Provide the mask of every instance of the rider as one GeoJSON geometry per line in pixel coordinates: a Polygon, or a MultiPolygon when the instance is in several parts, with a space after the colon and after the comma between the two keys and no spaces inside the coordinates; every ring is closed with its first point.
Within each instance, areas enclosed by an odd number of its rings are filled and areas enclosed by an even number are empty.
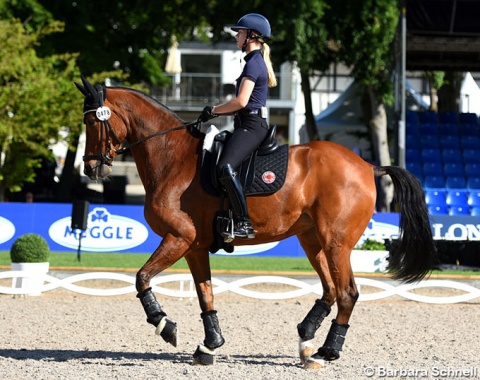
{"type": "Polygon", "coordinates": [[[234,236],[245,238],[255,238],[255,231],[249,218],[244,192],[237,173],[241,164],[253,151],[257,149],[265,138],[269,128],[266,119],[266,104],[268,92],[268,87],[274,87],[277,83],[270,58],[270,49],[266,42],[271,36],[271,30],[269,22],[263,15],[251,13],[240,18],[236,24],[230,27],[236,34],[237,47],[246,53],[244,59],[246,63],[241,74],[236,82],[236,97],[225,103],[211,107],[205,107],[200,117],[201,122],[205,122],[218,115],[235,114],[234,121],[234,132],[226,144],[218,164],[219,176],[220,181],[225,188],[233,209],[235,220],[234,236]]]}

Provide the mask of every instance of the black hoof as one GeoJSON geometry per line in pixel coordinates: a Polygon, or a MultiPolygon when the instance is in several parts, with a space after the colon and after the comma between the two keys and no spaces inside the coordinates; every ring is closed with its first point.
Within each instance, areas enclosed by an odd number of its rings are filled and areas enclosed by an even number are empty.
{"type": "Polygon", "coordinates": [[[207,348],[203,346],[199,345],[196,350],[193,356],[193,365],[213,365],[215,361],[214,350],[210,350],[207,348]]]}
{"type": "Polygon", "coordinates": [[[318,349],[317,354],[319,356],[323,359],[327,361],[331,361],[339,359],[340,355],[339,351],[333,348],[324,346],[318,349]]]}
{"type": "Polygon", "coordinates": [[[175,347],[177,347],[177,332],[178,332],[176,323],[164,317],[160,322],[156,330],[156,334],[161,336],[164,340],[166,342],[170,344],[175,347]]]}

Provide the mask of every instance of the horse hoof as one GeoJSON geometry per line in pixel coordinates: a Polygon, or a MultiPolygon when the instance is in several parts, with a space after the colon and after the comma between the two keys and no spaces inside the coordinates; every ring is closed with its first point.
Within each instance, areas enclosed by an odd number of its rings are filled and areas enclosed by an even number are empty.
{"type": "Polygon", "coordinates": [[[325,361],[316,354],[307,358],[304,365],[304,369],[320,369],[325,367],[325,361]]]}
{"type": "Polygon", "coordinates": [[[306,341],[302,341],[300,338],[299,345],[299,352],[301,364],[303,365],[307,362],[308,358],[312,356],[314,352],[314,346],[311,340],[306,341]]]}
{"type": "Polygon", "coordinates": [[[330,347],[322,347],[318,349],[317,355],[321,358],[327,361],[331,361],[339,359],[340,355],[340,351],[330,347]]]}
{"type": "Polygon", "coordinates": [[[206,347],[202,345],[199,345],[196,350],[193,356],[193,361],[192,365],[198,366],[202,366],[213,365],[215,361],[215,350],[211,350],[206,347]]]}
{"type": "Polygon", "coordinates": [[[178,331],[176,323],[172,321],[165,317],[160,321],[157,327],[155,333],[156,335],[160,335],[164,340],[166,342],[171,344],[172,346],[177,347],[178,340],[177,337],[178,331]]]}

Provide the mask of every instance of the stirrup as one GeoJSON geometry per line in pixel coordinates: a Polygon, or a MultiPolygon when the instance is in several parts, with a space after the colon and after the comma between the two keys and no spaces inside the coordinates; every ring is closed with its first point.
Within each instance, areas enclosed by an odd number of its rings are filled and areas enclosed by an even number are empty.
{"type": "Polygon", "coordinates": [[[237,237],[249,239],[251,239],[255,238],[255,231],[250,221],[241,221],[236,224],[233,234],[237,237]]]}

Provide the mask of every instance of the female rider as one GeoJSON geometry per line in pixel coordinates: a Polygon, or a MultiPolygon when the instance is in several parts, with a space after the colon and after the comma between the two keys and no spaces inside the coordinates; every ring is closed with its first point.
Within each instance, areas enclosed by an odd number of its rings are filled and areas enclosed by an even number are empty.
{"type": "Polygon", "coordinates": [[[205,107],[200,117],[201,122],[205,122],[218,115],[235,114],[234,121],[234,132],[226,144],[218,164],[219,176],[220,181],[226,190],[233,210],[235,222],[234,233],[235,237],[250,238],[255,238],[255,231],[251,223],[247,208],[244,192],[237,173],[241,164],[252,152],[258,148],[267,135],[268,129],[266,109],[266,103],[268,92],[268,87],[274,87],[277,83],[270,58],[270,49],[265,41],[271,37],[271,28],[268,20],[260,14],[250,13],[239,19],[236,25],[230,27],[237,32],[236,37],[237,47],[246,53],[244,59],[246,63],[241,74],[236,82],[236,97],[227,102],[213,107],[209,106],[205,107]]]}

